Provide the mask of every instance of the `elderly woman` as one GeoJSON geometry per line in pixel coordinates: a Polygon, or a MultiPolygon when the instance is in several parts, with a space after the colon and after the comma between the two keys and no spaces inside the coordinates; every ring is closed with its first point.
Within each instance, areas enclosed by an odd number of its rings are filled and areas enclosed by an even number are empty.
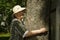
{"type": "Polygon", "coordinates": [[[13,13],[14,19],[12,20],[11,27],[10,32],[11,30],[11,35],[10,40],[24,40],[25,37],[29,37],[35,35],[47,32],[46,28],[42,28],[37,30],[34,30],[30,31],[25,28],[24,21],[23,22],[24,18],[24,10],[27,8],[24,8],[18,5],[17,5],[13,7],[13,13]]]}

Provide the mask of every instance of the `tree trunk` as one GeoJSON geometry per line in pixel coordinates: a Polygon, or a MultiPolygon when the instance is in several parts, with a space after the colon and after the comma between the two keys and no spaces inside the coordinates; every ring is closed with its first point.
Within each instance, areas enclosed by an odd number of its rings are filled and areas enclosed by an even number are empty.
{"type": "MultiPolygon", "coordinates": [[[[27,13],[25,15],[26,16],[25,25],[26,25],[26,27],[28,30],[35,30],[35,29],[39,29],[43,27],[46,27],[48,31],[48,16],[47,15],[49,15],[49,1],[48,0],[27,0],[27,13]],[[47,19],[47,20],[46,20],[47,19]],[[47,21],[47,22],[46,21],[47,21]]],[[[41,36],[33,36],[33,37],[28,38],[27,40],[48,40],[48,34],[44,36],[44,35],[41,35],[41,36]]]]}
{"type": "Polygon", "coordinates": [[[56,36],[55,40],[60,40],[60,0],[57,0],[56,11],[56,36]]]}

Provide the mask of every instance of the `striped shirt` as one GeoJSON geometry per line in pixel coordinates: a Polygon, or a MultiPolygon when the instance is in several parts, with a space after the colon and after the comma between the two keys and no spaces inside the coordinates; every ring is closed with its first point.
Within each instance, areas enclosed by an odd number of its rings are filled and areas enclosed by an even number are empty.
{"type": "Polygon", "coordinates": [[[11,31],[11,36],[9,40],[23,40],[23,36],[24,34],[27,30],[25,27],[24,22],[22,20],[18,21],[17,19],[13,19],[11,24],[10,33],[11,31]]]}

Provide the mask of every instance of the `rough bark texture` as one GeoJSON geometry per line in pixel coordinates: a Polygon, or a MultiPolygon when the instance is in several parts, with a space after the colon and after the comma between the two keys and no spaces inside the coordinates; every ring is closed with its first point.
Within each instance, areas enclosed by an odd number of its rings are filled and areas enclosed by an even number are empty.
{"type": "MultiPolygon", "coordinates": [[[[35,30],[35,29],[39,29],[43,27],[46,27],[48,29],[48,23],[47,22],[48,22],[48,19],[47,18],[49,17],[47,15],[49,15],[49,1],[48,0],[27,0],[27,14],[25,15],[26,16],[25,25],[26,25],[26,27],[28,30],[35,30]],[[47,19],[47,20],[46,20],[47,19]],[[47,21],[47,22],[46,21],[47,21]]],[[[33,37],[28,38],[27,40],[48,40],[48,34],[47,35],[42,35],[42,36],[33,36],[33,37]]]]}

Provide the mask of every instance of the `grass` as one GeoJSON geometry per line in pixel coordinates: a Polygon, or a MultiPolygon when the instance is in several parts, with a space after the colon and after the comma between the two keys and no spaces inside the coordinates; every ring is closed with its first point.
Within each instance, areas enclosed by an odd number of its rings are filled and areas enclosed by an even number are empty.
{"type": "Polygon", "coordinates": [[[9,40],[10,34],[11,33],[0,33],[0,40],[9,40]]]}
{"type": "Polygon", "coordinates": [[[2,33],[1,32],[0,37],[10,37],[10,33],[2,33]]]}

